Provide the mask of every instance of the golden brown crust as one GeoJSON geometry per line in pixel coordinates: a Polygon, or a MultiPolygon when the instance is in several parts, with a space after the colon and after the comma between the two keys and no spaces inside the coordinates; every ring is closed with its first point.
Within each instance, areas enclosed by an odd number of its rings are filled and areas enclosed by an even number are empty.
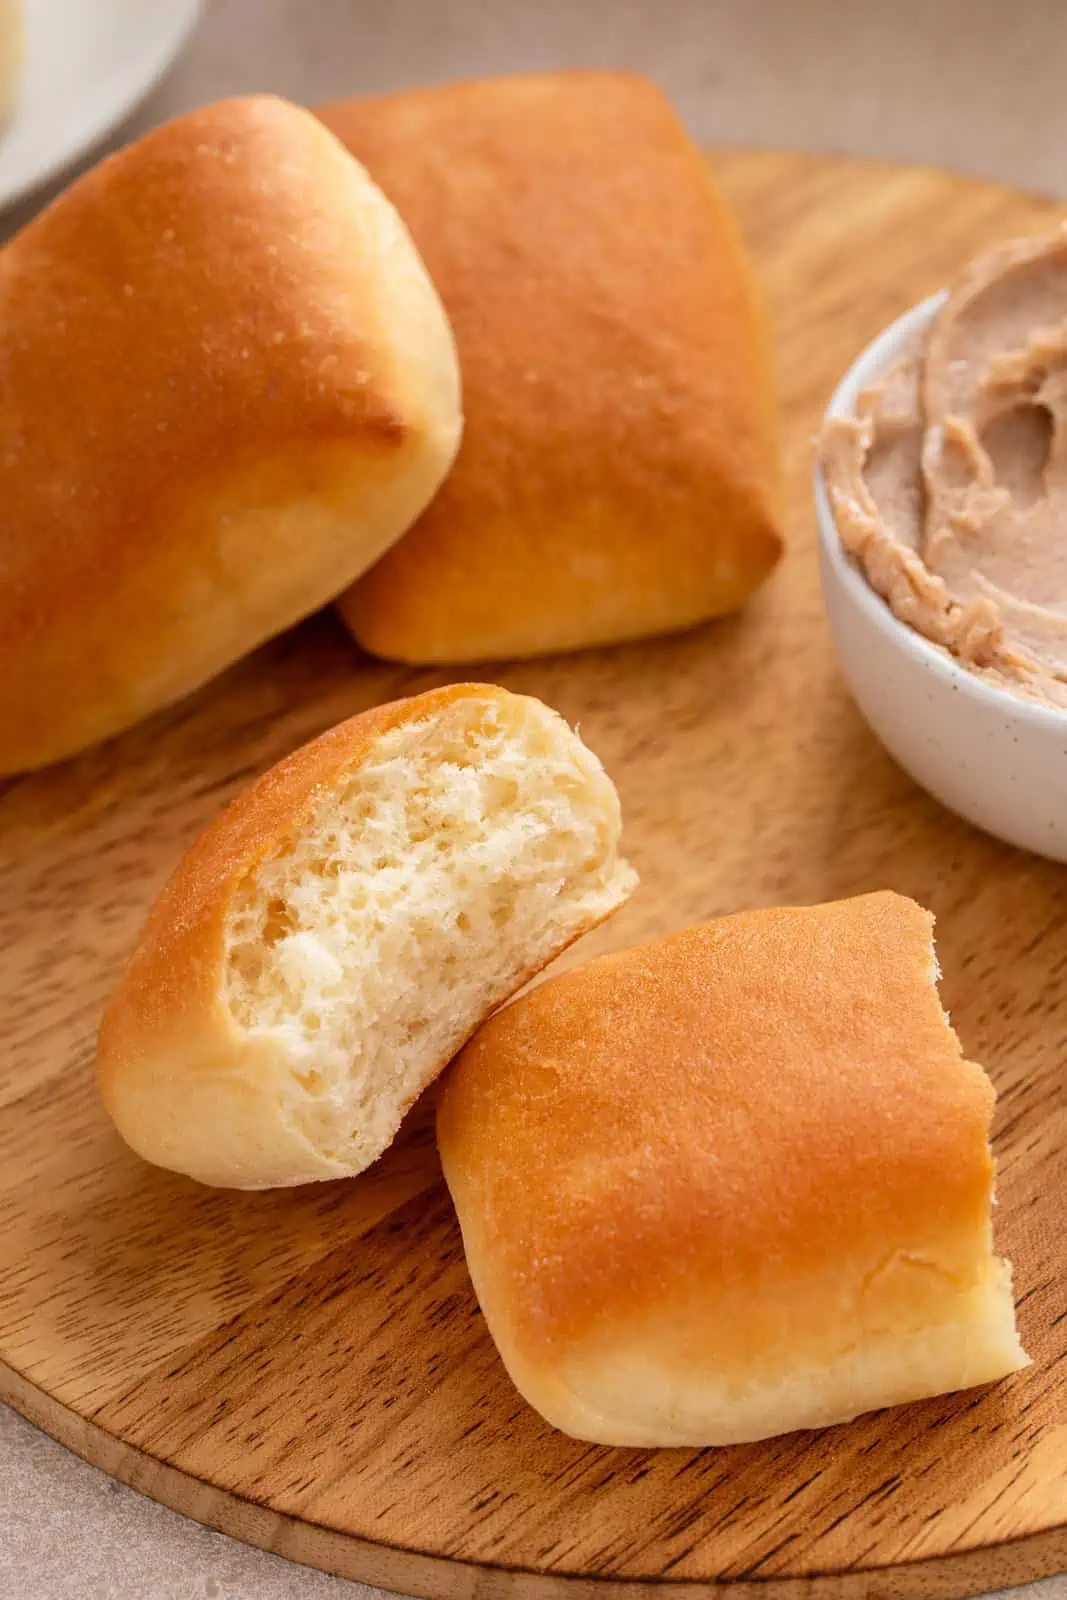
{"type": "Polygon", "coordinates": [[[410,227],[452,319],[464,373],[466,435],[455,468],[437,501],[399,545],[342,600],[342,614],[363,646],[408,661],[456,661],[542,653],[681,627],[739,605],[778,560],[776,438],[767,342],[742,242],[703,160],[656,87],[636,75],[575,71],[461,84],[327,106],[320,114],[380,182],[410,227]]]}
{"type": "Polygon", "coordinates": [[[524,1393],[560,1426],[608,1442],[717,1442],[835,1419],[960,1382],[984,1381],[1018,1364],[1013,1334],[1002,1344],[1003,1285],[988,1244],[993,1169],[987,1141],[994,1091],[981,1069],[963,1059],[931,983],[931,916],[911,902],[888,892],[815,908],[744,913],[591,963],[545,983],[489,1019],[447,1073],[438,1112],[439,1145],[482,1305],[506,1361],[524,1393]],[[965,1325],[934,1350],[931,1335],[966,1314],[990,1318],[993,1371],[967,1358],[965,1325]],[[867,1388],[851,1379],[852,1411],[835,1409],[834,1367],[857,1358],[874,1369],[867,1388]],[[913,1371],[884,1377],[894,1340],[923,1346],[913,1371]],[[614,1416],[603,1397],[615,1369],[642,1373],[646,1389],[625,1382],[614,1416]],[[754,1414],[731,1436],[731,1406],[743,1402],[754,1414]],[[657,1385],[675,1396],[675,1411],[654,1413],[657,1385]],[[940,1377],[956,1340],[961,1352],[947,1382],[940,1377]],[[760,1386],[772,1395],[772,1411],[761,1412],[760,1386]]]}
{"type": "Polygon", "coordinates": [[[0,460],[3,464],[3,515],[0,521],[0,772],[40,764],[97,740],[178,696],[332,596],[371,562],[425,504],[454,452],[460,426],[454,348],[440,305],[401,223],[360,168],[310,114],[277,99],[260,97],[208,105],[150,133],[79,179],[0,253],[0,321],[10,331],[0,350],[0,460]]]}

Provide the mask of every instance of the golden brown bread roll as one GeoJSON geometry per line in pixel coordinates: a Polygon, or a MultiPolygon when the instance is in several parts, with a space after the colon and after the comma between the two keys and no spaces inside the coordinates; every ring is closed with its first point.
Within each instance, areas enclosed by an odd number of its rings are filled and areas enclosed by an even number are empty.
{"type": "Polygon", "coordinates": [[[396,203],[420,249],[453,322],[464,376],[466,431],[457,463],[440,496],[409,534],[341,601],[341,613],[362,645],[379,655],[414,662],[473,661],[575,648],[680,628],[738,607],[778,560],[776,431],[766,335],[738,232],[702,158],[657,88],[639,77],[614,72],[571,72],[459,84],[328,106],[320,113],[396,203]]]}
{"type": "Polygon", "coordinates": [[[905,898],[885,893],[813,908],[744,913],[587,964],[537,988],[489,1019],[447,1074],[438,1114],[439,1145],[480,1303],[508,1370],[520,1391],[554,1425],[585,1440],[631,1446],[718,1445],[841,1422],[860,1412],[991,1381],[1026,1363],[1015,1331],[1009,1268],[992,1255],[990,1215],[994,1170],[987,1142],[994,1090],[979,1067],[965,1060],[938,1001],[930,915],[905,898]]]}
{"type": "Polygon", "coordinates": [[[121,1134],[145,1158],[212,1184],[254,1189],[348,1175],[370,1164],[390,1142],[405,1111],[486,1015],[564,948],[625,901],[637,878],[618,854],[620,818],[616,791],[599,763],[557,714],[535,700],[486,685],[457,685],[364,712],[295,752],[239,796],[193,845],[159,898],[105,1016],[98,1052],[103,1099],[121,1134]]]}
{"type": "Polygon", "coordinates": [[[361,168],[308,112],[265,96],[219,103],[180,117],[106,160],[67,190],[0,252],[0,632],[0,773],[41,765],[104,738],[193,689],[247,651],[329,600],[380,555],[426,504],[454,455],[461,426],[455,350],[441,305],[401,221],[361,168]]]}

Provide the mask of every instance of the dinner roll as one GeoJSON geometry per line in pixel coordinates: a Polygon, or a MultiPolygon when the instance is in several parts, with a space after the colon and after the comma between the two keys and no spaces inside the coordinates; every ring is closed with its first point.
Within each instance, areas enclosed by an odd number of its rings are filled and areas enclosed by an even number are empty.
{"type": "Polygon", "coordinates": [[[106,160],[68,189],[0,252],[0,757],[0,773],[38,766],[102,739],[192,690],[247,651],[326,602],[376,559],[427,503],[455,453],[461,426],[457,367],[451,329],[403,223],[363,170],[310,114],[278,99],[260,97],[219,103],[180,117],[106,160]]]}
{"type": "Polygon", "coordinates": [[[438,1115],[439,1144],[477,1294],[493,1337],[518,1390],[556,1427],[591,1442],[642,1447],[722,1445],[846,1421],[864,1411],[989,1382],[1026,1364],[1014,1323],[1009,1267],[992,1254],[990,1214],[994,1171],[988,1140],[994,1092],[982,1069],[965,1059],[938,1001],[931,916],[906,898],[883,892],[817,908],[748,912],[591,962],[537,988],[492,1018],[470,1042],[446,1078],[438,1115]]]}
{"type": "Polygon", "coordinates": [[[656,87],[638,76],[612,72],[569,72],[457,84],[328,106],[321,114],[397,204],[428,265],[454,325],[464,374],[466,431],[455,469],[434,504],[412,530],[341,602],[341,613],[362,646],[380,655],[412,662],[467,662],[585,647],[684,627],[740,606],[780,557],[776,432],[766,333],[737,228],[699,152],[656,87]]]}
{"type": "Polygon", "coordinates": [[[196,842],[162,892],[104,1018],[99,1047],[99,1078],[105,1104],[122,1136],[143,1157],[211,1184],[250,1189],[358,1173],[387,1148],[405,1112],[486,1015],[570,943],[626,900],[637,879],[618,853],[620,817],[617,795],[600,764],[559,716],[537,701],[488,685],[445,687],[358,715],[297,751],[242,793],[196,842]]]}

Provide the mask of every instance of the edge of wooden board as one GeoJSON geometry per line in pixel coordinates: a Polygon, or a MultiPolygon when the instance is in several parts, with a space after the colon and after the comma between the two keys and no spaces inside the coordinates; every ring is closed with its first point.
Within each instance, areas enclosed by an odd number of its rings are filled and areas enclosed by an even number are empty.
{"type": "Polygon", "coordinates": [[[882,1567],[812,1573],[804,1576],[698,1580],[685,1579],[600,1577],[469,1562],[376,1542],[287,1515],[242,1498],[144,1452],[67,1408],[0,1360],[0,1400],[94,1467],[183,1516],[289,1561],[400,1594],[435,1600],[636,1600],[668,1592],[672,1600],[699,1600],[726,1592],[732,1600],[811,1600],[817,1590],[819,1600],[959,1600],[1055,1575],[1067,1569],[1067,1528],[1057,1528],[955,1554],[882,1567]]]}

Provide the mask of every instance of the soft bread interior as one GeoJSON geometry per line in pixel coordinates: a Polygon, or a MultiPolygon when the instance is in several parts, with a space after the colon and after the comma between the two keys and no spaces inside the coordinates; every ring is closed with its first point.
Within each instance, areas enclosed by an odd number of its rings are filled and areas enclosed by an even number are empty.
{"type": "Polygon", "coordinates": [[[371,753],[347,778],[323,794],[309,822],[247,877],[232,907],[228,929],[225,997],[233,1020],[246,1034],[272,1039],[287,1068],[278,1078],[279,1112],[326,1159],[356,1172],[388,1145],[405,1111],[485,1016],[568,943],[617,907],[632,890],[637,877],[618,854],[620,818],[617,795],[599,763],[560,717],[533,699],[461,697],[432,718],[401,725],[378,739],[371,753]]]}

